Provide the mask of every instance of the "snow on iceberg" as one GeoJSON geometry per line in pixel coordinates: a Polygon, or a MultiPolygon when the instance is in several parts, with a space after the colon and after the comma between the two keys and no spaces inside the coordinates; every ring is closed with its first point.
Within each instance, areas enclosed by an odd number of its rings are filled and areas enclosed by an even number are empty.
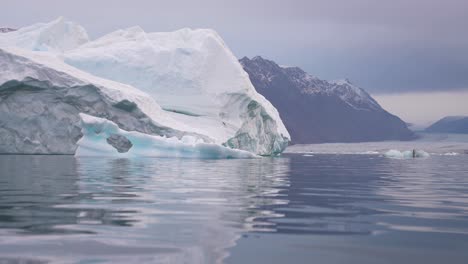
{"type": "Polygon", "coordinates": [[[191,30],[187,28],[172,32],[160,33],[147,33],[137,26],[124,30],[119,30],[83,45],[64,54],[65,62],[78,68],[98,76],[134,86],[149,94],[171,117],[195,128],[194,132],[206,135],[217,143],[263,155],[282,152],[287,145],[290,137],[275,108],[262,96],[256,92],[246,72],[218,34],[212,30],[204,29],[191,30]]]}
{"type": "Polygon", "coordinates": [[[40,51],[52,51],[61,52],[73,49],[89,41],[89,39],[85,29],[79,25],[70,21],[66,21],[64,17],[59,17],[59,18],[48,23],[39,23],[26,27],[2,35],[0,39],[0,47],[17,47],[29,50],[40,51]]]}
{"type": "Polygon", "coordinates": [[[426,152],[422,150],[416,150],[413,157],[413,151],[409,150],[405,151],[394,150],[390,150],[384,154],[385,157],[399,159],[403,159],[420,158],[424,158],[429,157],[429,154],[426,152]]]}
{"type": "MultiPolygon", "coordinates": [[[[34,25],[14,32],[0,35],[0,109],[3,114],[0,118],[0,141],[9,143],[0,145],[0,153],[47,154],[74,154],[84,134],[80,113],[106,119],[114,123],[121,131],[105,140],[110,146],[118,146],[122,151],[131,145],[119,135],[127,131],[164,138],[164,142],[178,140],[185,152],[207,150],[206,154],[191,154],[185,156],[212,157],[214,152],[223,157],[240,157],[226,150],[238,149],[261,155],[270,155],[282,152],[289,142],[289,135],[276,110],[266,99],[257,93],[235,58],[216,33],[210,30],[183,30],[171,33],[154,33],[148,34],[137,28],[111,34],[93,42],[88,42],[86,33],[82,27],[60,18],[52,22],[34,25]],[[214,151],[211,144],[216,144],[221,151],[214,151]],[[186,139],[191,139],[192,143],[188,144],[186,139]]],[[[132,153],[143,153],[136,148],[132,153]]],[[[163,153],[156,149],[151,153],[163,153]]],[[[150,144],[155,147],[162,144],[150,144]]]]}

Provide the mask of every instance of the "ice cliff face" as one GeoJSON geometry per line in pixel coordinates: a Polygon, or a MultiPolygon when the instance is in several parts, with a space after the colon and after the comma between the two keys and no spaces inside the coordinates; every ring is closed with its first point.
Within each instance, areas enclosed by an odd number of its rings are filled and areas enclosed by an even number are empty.
{"type": "Polygon", "coordinates": [[[0,141],[8,143],[0,145],[0,153],[16,153],[65,154],[84,153],[88,155],[131,155],[144,154],[160,156],[199,157],[247,157],[253,154],[266,155],[279,153],[288,145],[289,135],[281,120],[277,111],[265,98],[256,92],[247,75],[218,35],[210,30],[192,30],[186,29],[169,33],[146,33],[138,27],[117,31],[94,41],[89,41],[83,27],[60,18],[52,22],[30,26],[0,36],[0,128],[0,141]],[[135,142],[144,137],[145,144],[137,144],[127,137],[132,137],[135,142]],[[116,126],[99,126],[95,123],[111,123],[116,126]],[[97,119],[90,123],[86,115],[97,119]],[[161,148],[148,150],[144,147],[161,148]],[[102,131],[103,127],[113,131],[102,131]],[[107,146],[100,149],[95,146],[107,146]]]}
{"type": "Polygon", "coordinates": [[[388,140],[403,140],[412,138],[413,134],[399,118],[387,112],[365,91],[347,80],[333,81],[325,81],[311,75],[297,67],[282,67],[274,62],[258,56],[251,59],[244,57],[240,61],[245,70],[248,74],[257,91],[266,97],[281,113],[281,117],[290,133],[293,143],[350,142],[388,140]]]}
{"type": "Polygon", "coordinates": [[[130,86],[99,78],[78,70],[64,63],[53,54],[45,53],[36,53],[19,49],[6,48],[0,50],[0,109],[2,113],[0,117],[0,137],[2,142],[0,153],[47,154],[73,154],[77,147],[76,143],[82,137],[80,113],[84,113],[99,117],[103,117],[116,123],[123,129],[170,137],[180,137],[190,133],[176,129],[184,129],[184,125],[163,116],[163,110],[146,94],[130,86]]]}
{"type": "Polygon", "coordinates": [[[124,30],[116,31],[65,54],[65,62],[95,75],[137,87],[153,97],[171,117],[194,127],[196,132],[210,137],[218,144],[224,144],[233,148],[242,149],[261,154],[280,153],[287,144],[289,134],[280,120],[278,112],[265,98],[256,92],[244,70],[216,32],[204,29],[194,30],[186,29],[165,33],[147,33],[137,26],[124,30]]]}

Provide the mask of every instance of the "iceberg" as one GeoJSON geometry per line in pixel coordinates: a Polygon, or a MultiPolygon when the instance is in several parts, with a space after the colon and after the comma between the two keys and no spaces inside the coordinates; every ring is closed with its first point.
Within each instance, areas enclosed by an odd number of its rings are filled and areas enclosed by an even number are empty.
{"type": "Polygon", "coordinates": [[[430,156],[428,153],[422,150],[415,150],[414,157],[413,155],[413,151],[409,150],[405,151],[393,150],[388,150],[384,155],[385,157],[397,159],[402,159],[421,158],[426,158],[430,156]]]}
{"type": "Polygon", "coordinates": [[[213,30],[195,30],[185,29],[169,33],[146,33],[139,28],[120,30],[93,41],[89,41],[85,30],[76,24],[60,18],[54,21],[35,25],[0,35],[0,133],[0,140],[7,143],[0,145],[0,153],[30,154],[125,155],[130,156],[141,155],[187,157],[250,157],[254,155],[273,155],[282,152],[288,144],[290,137],[276,109],[262,96],[256,92],[247,75],[219,36],[213,30]],[[90,127],[110,127],[113,133],[91,133],[90,127]]]}
{"type": "Polygon", "coordinates": [[[134,86],[150,95],[171,117],[195,128],[195,132],[206,135],[216,143],[265,155],[279,153],[287,146],[289,135],[276,110],[263,96],[256,92],[247,74],[218,34],[212,30],[204,29],[191,30],[187,28],[172,32],[158,33],[147,33],[137,26],[128,29],[116,31],[64,54],[64,59],[66,63],[97,76],[134,86]]]}

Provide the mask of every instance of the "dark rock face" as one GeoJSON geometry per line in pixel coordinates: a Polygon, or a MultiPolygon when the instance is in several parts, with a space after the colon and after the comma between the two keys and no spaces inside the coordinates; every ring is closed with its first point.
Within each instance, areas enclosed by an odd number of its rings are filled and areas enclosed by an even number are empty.
{"type": "Polygon", "coordinates": [[[427,128],[426,129],[425,131],[431,133],[449,133],[468,134],[468,116],[449,116],[441,119],[433,124],[427,128]]]}
{"type": "Polygon", "coordinates": [[[128,139],[124,136],[116,134],[112,134],[111,136],[106,139],[107,143],[114,147],[119,153],[125,153],[129,151],[133,146],[133,145],[129,139],[128,139]]]}
{"type": "Polygon", "coordinates": [[[357,142],[391,140],[409,140],[414,138],[414,133],[408,129],[406,124],[402,120],[386,111],[364,90],[353,85],[348,80],[328,82],[312,76],[297,67],[281,67],[274,62],[257,56],[252,59],[244,57],[240,61],[257,91],[268,99],[278,110],[282,119],[291,135],[293,144],[300,144],[330,142],[357,142]]]}
{"type": "Polygon", "coordinates": [[[3,27],[0,27],[0,33],[7,33],[9,32],[16,31],[16,29],[5,27],[1,28],[3,27]]]}

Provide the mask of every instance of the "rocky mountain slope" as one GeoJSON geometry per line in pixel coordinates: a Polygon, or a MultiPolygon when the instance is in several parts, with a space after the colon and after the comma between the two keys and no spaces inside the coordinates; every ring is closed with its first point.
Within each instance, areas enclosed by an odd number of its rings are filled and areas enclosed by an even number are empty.
{"type": "Polygon", "coordinates": [[[386,111],[364,90],[354,85],[349,80],[331,81],[325,81],[311,75],[296,67],[287,67],[281,66],[270,60],[258,56],[251,59],[244,57],[240,61],[257,91],[268,99],[278,110],[282,119],[291,135],[292,143],[299,144],[330,142],[355,142],[393,140],[407,140],[412,139],[414,135],[402,120],[386,111]]]}
{"type": "Polygon", "coordinates": [[[449,133],[464,134],[468,134],[468,116],[449,116],[441,119],[425,129],[426,132],[433,133],[449,133]]]}

